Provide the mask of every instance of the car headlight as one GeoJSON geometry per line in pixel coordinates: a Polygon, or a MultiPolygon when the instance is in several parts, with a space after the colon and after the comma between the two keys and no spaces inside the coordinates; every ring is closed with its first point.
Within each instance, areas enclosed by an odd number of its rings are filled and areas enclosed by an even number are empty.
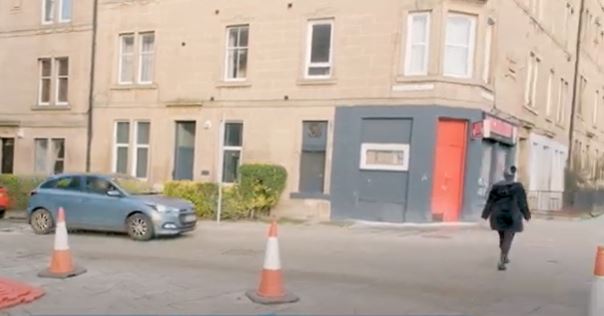
{"type": "Polygon", "coordinates": [[[167,213],[174,212],[178,212],[178,210],[174,208],[169,207],[161,204],[150,204],[152,203],[148,204],[147,205],[153,208],[160,213],[167,213]]]}

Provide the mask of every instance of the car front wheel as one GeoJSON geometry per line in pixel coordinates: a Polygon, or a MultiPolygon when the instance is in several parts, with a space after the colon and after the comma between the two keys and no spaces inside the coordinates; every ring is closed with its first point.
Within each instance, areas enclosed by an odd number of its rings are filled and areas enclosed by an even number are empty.
{"type": "Polygon", "coordinates": [[[31,220],[31,226],[34,232],[41,235],[47,234],[51,232],[54,227],[54,222],[51,214],[48,210],[44,209],[40,209],[35,211],[32,215],[31,220]]]}
{"type": "Polygon", "coordinates": [[[153,225],[151,221],[147,216],[143,214],[138,213],[130,216],[127,220],[127,227],[129,236],[133,239],[139,241],[145,241],[150,240],[153,236],[153,225]]]}

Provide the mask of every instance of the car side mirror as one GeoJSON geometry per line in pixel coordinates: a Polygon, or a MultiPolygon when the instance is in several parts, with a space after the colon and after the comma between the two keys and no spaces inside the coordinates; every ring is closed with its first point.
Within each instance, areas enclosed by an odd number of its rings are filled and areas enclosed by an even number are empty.
{"type": "Polygon", "coordinates": [[[107,195],[111,197],[120,197],[122,196],[121,192],[120,192],[116,190],[111,190],[107,192],[107,195]]]}

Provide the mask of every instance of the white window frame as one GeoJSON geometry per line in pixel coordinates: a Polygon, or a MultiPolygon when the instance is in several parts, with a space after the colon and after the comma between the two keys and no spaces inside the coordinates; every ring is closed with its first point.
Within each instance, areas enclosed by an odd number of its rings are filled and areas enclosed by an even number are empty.
{"type": "Polygon", "coordinates": [[[54,68],[53,75],[51,81],[51,86],[53,81],[55,86],[54,93],[55,93],[54,97],[54,101],[56,106],[69,106],[69,78],[70,66],[68,57],[58,57],[52,59],[52,64],[54,68]],[[59,101],[59,92],[60,86],[59,81],[64,78],[68,79],[67,80],[67,102],[63,102],[59,101]],[[67,75],[60,75],[60,66],[59,64],[61,59],[67,60],[67,75]]]}
{"type": "Polygon", "coordinates": [[[332,78],[333,74],[333,55],[334,45],[333,47],[334,39],[334,19],[332,18],[309,20],[307,28],[306,55],[304,74],[306,79],[327,79],[332,78]],[[326,24],[330,25],[330,37],[329,58],[329,62],[315,63],[311,63],[312,51],[312,41],[314,29],[314,25],[326,25],[326,24]],[[311,67],[329,67],[329,73],[326,75],[310,75],[309,71],[311,67]]]}
{"type": "Polygon", "coordinates": [[[38,102],[38,106],[50,106],[52,100],[53,72],[53,58],[47,57],[42,57],[38,59],[39,75],[38,102]],[[43,102],[42,99],[43,84],[43,80],[50,80],[49,89],[49,98],[48,102],[43,102]],[[42,66],[44,60],[47,60],[50,64],[50,76],[43,76],[43,64],[42,66]]]}
{"type": "Polygon", "coordinates": [[[424,76],[428,74],[429,58],[430,54],[431,24],[431,11],[421,11],[419,12],[409,12],[407,19],[406,47],[405,55],[404,72],[404,76],[424,76]],[[415,43],[412,42],[413,34],[413,22],[415,17],[421,17],[421,16],[425,17],[426,25],[426,36],[424,40],[423,44],[416,44],[418,45],[422,45],[425,47],[424,54],[424,63],[422,66],[422,70],[418,72],[414,72],[410,71],[411,67],[412,55],[412,49],[415,43]]]}
{"type": "MultiPolygon", "coordinates": [[[[148,120],[135,120],[131,123],[130,129],[134,129],[133,137],[130,140],[131,145],[132,143],[133,150],[131,166],[130,174],[134,177],[143,180],[147,180],[149,176],[150,164],[150,158],[151,128],[151,122],[148,120]],[[138,168],[138,149],[147,149],[147,164],[146,177],[142,178],[138,177],[136,173],[138,168]],[[149,124],[149,137],[148,144],[138,144],[139,124],[141,123],[145,123],[149,124]]],[[[117,140],[117,133],[116,135],[116,142],[117,140]]]]}
{"type": "Polygon", "coordinates": [[[579,86],[579,101],[577,109],[577,115],[582,118],[585,114],[585,106],[587,95],[587,89],[588,83],[587,78],[582,75],[580,75],[579,86]]]}
{"type": "Polygon", "coordinates": [[[42,0],[41,2],[42,4],[41,13],[42,11],[41,22],[44,25],[49,25],[54,23],[55,22],[56,14],[55,5],[56,7],[56,1],[58,1],[59,0],[42,0]],[[47,14],[46,7],[46,3],[49,1],[52,3],[50,7],[50,20],[46,20],[46,12],[47,14]]]}
{"type": "Polygon", "coordinates": [[[73,9],[74,1],[76,0],[71,0],[70,15],[71,16],[67,19],[65,19],[63,15],[63,11],[64,3],[66,0],[53,0],[56,1],[54,2],[59,1],[59,8],[58,12],[59,20],[60,23],[66,23],[71,22],[73,14],[73,9]]]}
{"type": "Polygon", "coordinates": [[[531,13],[535,16],[533,17],[537,18],[540,22],[543,18],[543,2],[540,0],[530,0],[530,9],[531,13]]]}
{"type": "Polygon", "coordinates": [[[556,116],[556,120],[558,124],[563,124],[564,122],[564,117],[567,99],[568,99],[568,83],[563,79],[565,78],[560,78],[559,82],[558,101],[558,106],[556,116]]]}
{"type": "Polygon", "coordinates": [[[244,121],[239,120],[228,120],[222,122],[221,126],[220,141],[220,145],[221,149],[219,153],[220,157],[220,174],[218,175],[220,183],[227,184],[232,184],[235,182],[224,182],[224,161],[225,157],[224,153],[227,151],[239,151],[239,167],[241,166],[243,159],[243,148],[244,144],[243,143],[244,139],[243,135],[245,127],[244,121]],[[241,146],[226,146],[225,143],[226,128],[227,124],[242,124],[241,146]]]}
{"type": "Polygon", "coordinates": [[[493,45],[494,25],[488,23],[486,27],[485,36],[485,43],[483,60],[484,60],[483,68],[482,79],[484,83],[491,83],[491,66],[493,55],[492,57],[493,51],[493,45]]]}
{"type": "Polygon", "coordinates": [[[550,117],[551,115],[552,106],[553,100],[554,87],[554,83],[555,73],[553,69],[551,69],[549,73],[547,87],[546,109],[546,117],[550,117]]]}
{"type": "MultiPolygon", "coordinates": [[[[231,82],[237,82],[246,81],[249,68],[249,45],[250,27],[248,23],[243,25],[237,25],[227,26],[226,31],[225,51],[224,72],[224,80],[231,82]],[[244,77],[231,78],[229,71],[229,53],[232,51],[237,54],[241,51],[245,51],[247,61],[247,65],[246,74],[244,77]],[[247,46],[236,46],[230,47],[229,44],[230,32],[234,30],[238,30],[238,42],[241,35],[241,29],[245,28],[248,32],[248,41],[247,46]]],[[[234,67],[238,67],[238,63],[235,64],[234,67]]]]}
{"type": "MultiPolygon", "coordinates": [[[[130,145],[132,138],[132,132],[131,134],[132,125],[129,120],[115,120],[114,123],[114,129],[112,146],[113,146],[112,164],[111,169],[113,173],[117,173],[117,164],[118,156],[117,158],[118,149],[122,148],[126,148],[128,152],[128,156],[127,159],[130,159],[130,145]],[[121,123],[128,123],[129,138],[127,143],[118,143],[118,125],[121,123]]],[[[126,161],[126,167],[130,164],[126,161]]],[[[129,172],[126,170],[126,174],[129,172]]]]}
{"type": "Polygon", "coordinates": [[[453,12],[449,12],[447,16],[447,20],[445,24],[445,40],[443,58],[443,72],[444,76],[455,78],[464,79],[469,79],[473,77],[474,69],[474,65],[476,37],[476,33],[477,17],[474,15],[462,13],[453,12]],[[467,19],[470,21],[470,27],[469,42],[467,46],[468,51],[467,62],[467,70],[466,74],[459,74],[447,73],[444,66],[447,60],[447,47],[452,45],[447,42],[448,34],[449,17],[459,17],[467,19]]]}
{"type": "Polygon", "coordinates": [[[118,84],[123,85],[133,84],[135,79],[134,78],[136,72],[135,68],[136,68],[136,33],[124,33],[119,35],[119,44],[118,77],[118,84]],[[132,51],[133,52],[126,54],[132,57],[132,75],[129,81],[124,81],[122,77],[122,71],[124,66],[123,63],[123,58],[125,54],[124,51],[124,40],[127,36],[133,38],[132,51]]]}
{"type": "Polygon", "coordinates": [[[598,108],[600,105],[600,90],[596,90],[595,93],[593,104],[592,115],[592,123],[594,127],[596,127],[598,122],[599,109],[598,108]]]}
{"type": "Polygon", "coordinates": [[[361,143],[360,163],[359,168],[362,170],[370,170],[393,171],[408,171],[409,167],[410,145],[408,144],[392,143],[361,143]],[[384,151],[402,151],[404,156],[403,157],[403,164],[398,166],[394,165],[390,165],[370,164],[367,163],[367,152],[371,150],[384,151]]]}
{"type": "Polygon", "coordinates": [[[142,32],[138,33],[138,69],[137,80],[138,84],[144,85],[153,84],[154,79],[155,75],[155,67],[156,39],[156,35],[154,31],[148,32],[142,32]],[[150,76],[152,77],[150,81],[142,81],[143,57],[144,55],[148,55],[152,56],[151,65],[153,71],[150,76]],[[153,36],[153,50],[149,52],[143,52],[143,46],[144,40],[143,39],[147,36],[153,36]]]}
{"type": "Polygon", "coordinates": [[[532,52],[531,51],[528,61],[526,82],[525,83],[525,105],[532,109],[537,109],[537,92],[539,77],[539,73],[541,60],[536,53],[532,52]]]}

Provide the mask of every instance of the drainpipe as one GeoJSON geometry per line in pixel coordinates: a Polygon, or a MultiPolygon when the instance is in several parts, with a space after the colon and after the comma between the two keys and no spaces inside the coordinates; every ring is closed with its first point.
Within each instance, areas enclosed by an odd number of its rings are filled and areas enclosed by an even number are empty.
{"type": "Polygon", "coordinates": [[[578,100],[578,89],[579,69],[581,48],[582,44],[583,28],[582,29],[583,21],[583,17],[585,4],[585,0],[580,0],[579,18],[577,36],[575,55],[575,61],[573,79],[573,89],[572,98],[571,113],[569,131],[569,143],[568,168],[574,165],[573,156],[573,142],[575,125],[576,115],[576,111],[578,100]]]}
{"type": "Polygon", "coordinates": [[[96,53],[96,47],[97,41],[96,37],[97,33],[98,5],[98,0],[93,0],[93,10],[92,33],[91,55],[89,85],[88,105],[87,118],[87,132],[86,155],[86,172],[90,172],[91,166],[91,151],[93,132],[93,114],[94,92],[95,65],[96,53]]]}

